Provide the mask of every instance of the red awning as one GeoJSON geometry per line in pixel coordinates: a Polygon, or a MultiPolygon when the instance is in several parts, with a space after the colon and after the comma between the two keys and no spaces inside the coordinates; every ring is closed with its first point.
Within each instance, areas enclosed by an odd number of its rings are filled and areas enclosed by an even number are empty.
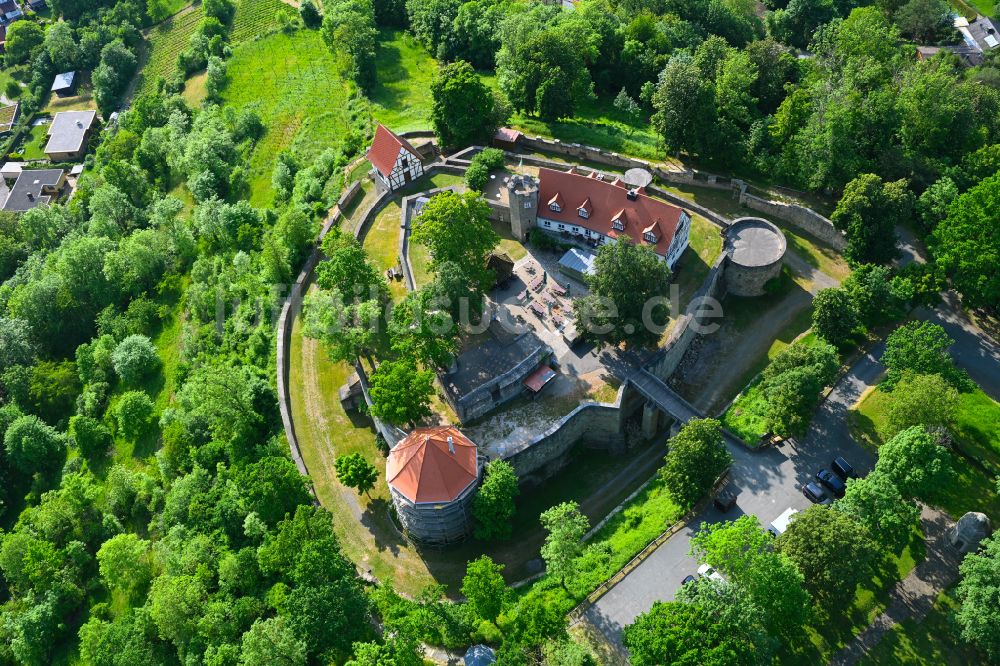
{"type": "Polygon", "coordinates": [[[543,365],[526,378],[523,383],[526,388],[534,393],[540,392],[544,386],[556,376],[556,372],[547,365],[543,365]]]}

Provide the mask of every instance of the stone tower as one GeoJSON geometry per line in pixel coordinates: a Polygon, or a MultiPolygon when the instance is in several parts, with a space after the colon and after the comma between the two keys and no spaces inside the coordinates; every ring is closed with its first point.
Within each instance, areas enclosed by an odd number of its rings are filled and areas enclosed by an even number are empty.
{"type": "Polygon", "coordinates": [[[539,190],[537,180],[528,175],[517,174],[511,177],[507,185],[510,210],[511,230],[514,237],[522,241],[526,240],[528,233],[536,224],[539,190]]]}

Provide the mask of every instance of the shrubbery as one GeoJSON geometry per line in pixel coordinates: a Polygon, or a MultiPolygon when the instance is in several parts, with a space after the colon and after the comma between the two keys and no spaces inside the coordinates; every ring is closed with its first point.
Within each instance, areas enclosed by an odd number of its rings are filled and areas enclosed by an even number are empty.
{"type": "Polygon", "coordinates": [[[503,167],[504,163],[504,152],[494,148],[485,148],[474,156],[466,173],[466,184],[470,189],[482,192],[488,183],[490,173],[503,167]]]}

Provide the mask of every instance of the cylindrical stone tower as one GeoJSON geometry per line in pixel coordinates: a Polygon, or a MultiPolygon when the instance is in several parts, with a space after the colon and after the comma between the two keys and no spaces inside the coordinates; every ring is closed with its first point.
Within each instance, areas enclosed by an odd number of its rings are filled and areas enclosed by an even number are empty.
{"type": "Polygon", "coordinates": [[[725,270],[725,280],[728,293],[738,296],[750,297],[763,295],[765,291],[765,284],[780,275],[783,259],[787,246],[786,240],[782,232],[773,224],[763,219],[750,217],[736,219],[726,231],[725,250],[728,257],[728,264],[725,270]]]}

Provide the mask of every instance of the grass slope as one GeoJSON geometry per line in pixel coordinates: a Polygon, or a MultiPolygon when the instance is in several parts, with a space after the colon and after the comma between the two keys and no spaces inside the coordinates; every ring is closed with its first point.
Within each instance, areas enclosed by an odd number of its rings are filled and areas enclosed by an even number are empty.
{"type": "Polygon", "coordinates": [[[290,34],[278,33],[236,46],[228,65],[228,82],[223,94],[224,103],[236,107],[255,106],[267,128],[265,136],[258,144],[248,165],[251,188],[250,203],[256,207],[270,205],[274,196],[271,181],[275,154],[291,148],[305,165],[325,148],[336,148],[351,125],[349,110],[351,93],[348,85],[337,74],[336,60],[317,31],[301,30],[290,34]]]}
{"type": "Polygon", "coordinates": [[[376,65],[378,73],[378,82],[371,96],[371,111],[373,118],[398,132],[430,128],[431,93],[430,88],[431,81],[438,67],[436,62],[422,45],[408,32],[394,30],[381,30],[376,55],[376,65]]]}

